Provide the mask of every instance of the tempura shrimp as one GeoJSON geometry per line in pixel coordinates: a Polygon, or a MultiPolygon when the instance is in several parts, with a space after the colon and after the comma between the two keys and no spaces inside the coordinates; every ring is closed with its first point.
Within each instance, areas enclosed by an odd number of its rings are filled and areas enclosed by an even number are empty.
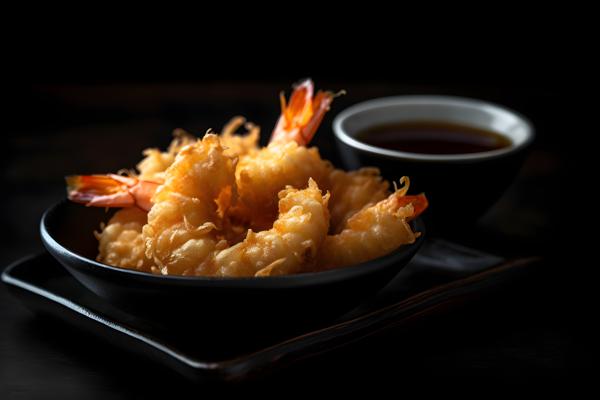
{"type": "Polygon", "coordinates": [[[153,261],[162,274],[171,274],[184,275],[195,274],[208,275],[210,271],[205,271],[203,261],[213,252],[218,241],[218,231],[222,229],[223,216],[231,202],[234,186],[235,158],[226,156],[217,135],[207,134],[203,139],[180,150],[174,162],[165,172],[165,183],[159,187],[152,200],[154,204],[148,215],[148,222],[143,228],[143,236],[146,248],[146,256],[153,261]]]}
{"type": "MultiPolygon", "coordinates": [[[[175,160],[176,156],[181,149],[200,140],[181,129],[176,129],[173,133],[174,138],[165,152],[152,148],[144,150],[145,158],[137,164],[138,174],[133,171],[128,171],[126,176],[113,174],[99,175],[75,175],[66,177],[68,195],[70,200],[90,206],[105,207],[129,207],[136,206],[148,212],[152,206],[152,197],[158,186],[165,181],[165,171],[175,160]]],[[[240,157],[257,150],[260,133],[259,127],[247,121],[242,117],[238,116],[230,120],[223,128],[222,133],[219,137],[226,156],[231,157],[240,157]],[[242,124],[248,132],[242,136],[234,133],[242,124]]]]}
{"type": "MultiPolygon", "coordinates": [[[[148,250],[162,245],[161,251],[154,251],[154,259],[158,265],[162,265],[161,273],[166,274],[225,276],[263,276],[295,273],[312,268],[316,260],[317,252],[328,231],[329,219],[327,204],[329,194],[323,196],[316,183],[311,179],[306,189],[300,190],[289,187],[279,193],[279,217],[274,223],[272,229],[255,233],[250,229],[243,241],[231,247],[225,239],[219,240],[218,228],[212,223],[205,223],[198,227],[184,220],[196,209],[199,214],[202,204],[183,200],[178,196],[165,203],[158,198],[149,215],[148,224],[143,229],[143,237],[159,234],[159,239],[153,239],[157,244],[146,242],[148,250]],[[160,219],[170,220],[181,211],[184,221],[177,221],[172,225],[161,231],[160,219]]],[[[157,193],[157,197],[161,196],[162,188],[157,193]]]]}
{"type": "Polygon", "coordinates": [[[302,187],[311,177],[322,188],[328,188],[328,173],[333,169],[329,162],[325,161],[320,157],[318,149],[305,147],[314,135],[334,96],[332,92],[319,91],[313,98],[314,84],[308,79],[295,86],[288,105],[282,93],[281,98],[282,111],[268,146],[241,157],[236,172],[236,182],[238,190],[239,200],[232,213],[235,218],[255,229],[265,229],[272,224],[277,215],[277,193],[287,186],[302,187]]]}
{"type": "Polygon", "coordinates": [[[306,80],[296,85],[288,103],[281,95],[282,112],[267,147],[258,148],[259,128],[240,117],[233,118],[223,129],[220,136],[208,132],[201,141],[179,129],[174,134],[175,138],[167,150],[149,149],[144,152],[145,157],[137,166],[139,173],[128,171],[120,174],[73,176],[67,178],[69,199],[89,206],[122,207],[96,235],[99,241],[99,261],[112,265],[160,274],[215,276],[263,276],[297,273],[342,267],[382,256],[405,244],[413,243],[418,234],[412,231],[408,223],[427,207],[425,195],[407,196],[408,179],[403,178],[404,186],[390,194],[389,185],[375,167],[349,172],[335,169],[330,162],[322,158],[317,147],[307,147],[335,96],[332,92],[320,91],[315,94],[312,81],[306,80]],[[243,136],[234,134],[242,125],[249,132],[243,136]]]}
{"type": "Polygon", "coordinates": [[[234,216],[255,228],[260,229],[269,225],[276,215],[275,193],[287,185],[297,186],[309,178],[315,179],[320,187],[330,191],[331,233],[339,233],[349,218],[366,206],[374,204],[388,196],[389,184],[381,178],[377,168],[365,168],[358,171],[347,172],[333,168],[330,162],[321,158],[317,148],[306,148],[312,138],[335,96],[332,92],[319,91],[313,98],[314,89],[312,81],[306,80],[296,86],[288,104],[281,96],[282,112],[268,146],[241,158],[236,171],[236,180],[240,202],[231,212],[234,216]]]}
{"type": "Polygon", "coordinates": [[[377,168],[363,168],[356,171],[347,172],[337,169],[331,171],[328,178],[331,195],[330,204],[331,221],[330,232],[334,234],[340,233],[350,218],[365,207],[372,205],[386,198],[389,194],[389,183],[382,178],[377,168]]]}
{"type": "Polygon", "coordinates": [[[152,206],[152,197],[159,185],[164,182],[164,172],[173,162],[177,153],[185,146],[193,143],[197,140],[181,129],[177,129],[173,133],[174,138],[165,153],[153,148],[144,150],[144,159],[137,164],[139,175],[132,171],[126,171],[126,176],[114,174],[98,175],[76,175],[66,177],[68,197],[72,201],[84,204],[88,206],[105,207],[137,207],[147,212],[152,206]]]}
{"type": "Polygon", "coordinates": [[[331,269],[356,264],[382,256],[387,254],[400,246],[413,243],[420,233],[414,233],[407,222],[422,213],[427,206],[427,200],[424,195],[412,196],[405,196],[406,190],[400,189],[386,198],[371,206],[364,208],[349,218],[343,231],[335,235],[330,235],[326,237],[319,251],[317,266],[317,270],[331,269]]]}
{"type": "Polygon", "coordinates": [[[272,224],[277,215],[277,193],[288,185],[294,187],[303,187],[310,177],[321,187],[327,188],[328,184],[327,179],[331,168],[330,164],[322,160],[317,148],[307,148],[292,141],[285,143],[273,143],[251,155],[241,158],[236,169],[236,181],[239,201],[232,213],[255,229],[260,230],[265,229],[272,224]]]}
{"type": "Polygon", "coordinates": [[[102,230],[96,234],[99,244],[99,254],[96,260],[110,265],[150,272],[152,265],[152,261],[145,256],[145,247],[142,235],[142,229],[147,220],[147,213],[136,207],[131,207],[118,210],[102,230]]]}
{"type": "Polygon", "coordinates": [[[274,223],[272,229],[255,233],[251,229],[243,242],[226,249],[216,252],[214,257],[215,275],[220,276],[263,276],[289,274],[301,272],[312,268],[316,259],[317,252],[328,231],[329,218],[327,205],[329,194],[322,195],[315,181],[311,179],[306,189],[300,190],[289,187],[279,193],[279,217],[274,223]]]}

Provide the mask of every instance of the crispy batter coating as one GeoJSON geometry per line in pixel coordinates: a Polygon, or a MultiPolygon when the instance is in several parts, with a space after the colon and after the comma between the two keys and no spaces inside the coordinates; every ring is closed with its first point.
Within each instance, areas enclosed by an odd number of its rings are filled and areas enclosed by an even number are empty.
{"type": "Polygon", "coordinates": [[[363,168],[356,171],[347,172],[337,169],[330,172],[329,179],[331,198],[330,202],[331,222],[330,233],[335,234],[341,232],[350,218],[365,207],[372,205],[386,198],[389,194],[389,183],[381,178],[378,168],[363,168]]]}
{"type": "Polygon", "coordinates": [[[356,264],[382,256],[405,244],[413,243],[416,237],[406,220],[414,215],[414,210],[412,204],[401,206],[399,200],[404,194],[405,190],[398,190],[387,198],[371,206],[365,208],[348,219],[345,229],[339,234],[327,236],[320,249],[316,269],[321,270],[331,269],[356,264]]]}
{"type": "Polygon", "coordinates": [[[289,187],[279,193],[279,215],[271,229],[255,233],[250,230],[244,241],[232,247],[216,252],[214,260],[216,268],[216,276],[263,276],[289,274],[305,271],[313,267],[317,252],[328,231],[329,219],[327,204],[329,195],[323,196],[315,181],[311,179],[306,189],[300,190],[289,187]]]}
{"type": "Polygon", "coordinates": [[[174,162],[165,172],[165,183],[158,189],[153,198],[154,205],[148,215],[148,222],[143,228],[143,236],[146,248],[146,256],[152,259],[162,274],[171,274],[184,275],[193,274],[210,275],[213,271],[204,269],[211,267],[203,262],[214,249],[219,240],[217,231],[223,228],[222,217],[230,204],[234,181],[235,159],[226,156],[217,135],[207,134],[202,140],[181,149],[174,162]]]}
{"type": "Polygon", "coordinates": [[[99,253],[97,260],[104,263],[115,266],[143,271],[150,272],[153,264],[151,260],[145,257],[145,249],[144,242],[142,238],[142,228],[147,222],[147,213],[135,207],[131,207],[118,210],[101,232],[96,234],[99,244],[99,253]]]}
{"type": "Polygon", "coordinates": [[[309,148],[299,145],[295,142],[281,143],[270,143],[270,145],[246,156],[241,157],[236,172],[236,179],[238,202],[232,213],[252,228],[258,230],[268,229],[277,216],[277,193],[288,186],[299,188],[303,187],[310,177],[317,182],[319,187],[328,188],[328,176],[332,168],[330,163],[321,159],[317,147],[309,148]]]}

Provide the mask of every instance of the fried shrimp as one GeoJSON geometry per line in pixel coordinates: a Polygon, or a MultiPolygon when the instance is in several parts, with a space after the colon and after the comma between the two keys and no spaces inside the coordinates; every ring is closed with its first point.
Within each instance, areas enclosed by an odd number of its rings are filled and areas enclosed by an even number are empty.
{"type": "Polygon", "coordinates": [[[236,184],[238,189],[239,201],[232,211],[232,216],[239,221],[250,226],[251,228],[260,230],[268,228],[277,216],[277,193],[289,185],[293,187],[302,187],[309,178],[315,180],[319,187],[327,189],[329,172],[334,169],[329,162],[322,159],[317,148],[306,148],[312,138],[335,96],[331,91],[318,91],[315,96],[313,83],[309,78],[296,85],[289,101],[281,93],[281,115],[271,136],[269,145],[259,150],[249,152],[240,159],[236,173],[236,184]]]}
{"type": "Polygon", "coordinates": [[[339,233],[343,228],[350,217],[365,207],[384,199],[389,195],[389,183],[381,177],[377,168],[364,168],[356,171],[348,172],[333,168],[329,162],[321,158],[317,148],[307,148],[292,142],[286,143],[272,143],[267,147],[253,154],[241,159],[236,170],[236,181],[239,197],[239,203],[232,213],[240,219],[245,219],[255,229],[263,229],[271,223],[276,216],[277,206],[273,195],[287,185],[300,187],[302,182],[309,178],[314,179],[320,187],[330,191],[331,195],[329,206],[331,217],[330,233],[339,233]]]}
{"type": "Polygon", "coordinates": [[[69,200],[89,206],[121,208],[96,235],[99,242],[99,261],[115,266],[166,275],[187,275],[233,277],[282,275],[339,268],[385,255],[403,245],[413,243],[419,234],[412,231],[409,222],[423,212],[428,204],[425,195],[407,196],[408,178],[402,178],[403,187],[390,193],[389,183],[382,178],[377,168],[365,168],[350,172],[337,169],[321,156],[317,147],[307,147],[336,96],[332,91],[315,91],[312,80],[307,79],[295,85],[288,102],[281,93],[281,113],[267,146],[259,148],[260,128],[241,117],[234,117],[224,126],[220,135],[208,133],[200,140],[182,130],[175,130],[173,140],[166,151],[147,149],[136,170],[115,174],[70,176],[66,178],[69,200]],[[243,127],[247,133],[239,135],[243,127]]]}
{"type": "Polygon", "coordinates": [[[96,234],[99,244],[99,254],[96,260],[110,265],[150,272],[152,264],[151,260],[145,257],[145,249],[144,242],[142,238],[142,228],[146,223],[147,218],[145,212],[135,207],[131,207],[118,210],[101,232],[96,234]]]}
{"type": "Polygon", "coordinates": [[[378,168],[363,168],[357,171],[347,172],[338,169],[332,170],[329,176],[329,186],[331,194],[330,204],[331,222],[330,232],[334,234],[341,232],[350,218],[365,207],[372,205],[386,198],[389,194],[389,183],[381,178],[378,168]]]}
{"type": "MultiPolygon", "coordinates": [[[[329,194],[323,195],[314,181],[310,180],[307,189],[300,190],[289,187],[279,193],[279,217],[274,223],[272,229],[256,233],[250,230],[243,241],[231,247],[222,237],[216,224],[206,222],[199,226],[185,219],[191,215],[190,210],[202,205],[182,198],[181,194],[166,201],[157,200],[148,217],[149,222],[143,229],[143,238],[150,238],[146,243],[148,249],[154,249],[154,260],[157,265],[162,265],[161,273],[168,274],[226,276],[263,276],[296,273],[313,267],[317,252],[328,231],[329,217],[327,205],[329,194]],[[158,239],[152,238],[158,228],[164,220],[168,221],[168,228],[162,230],[158,239]],[[178,216],[179,212],[185,216],[182,222],[178,216]]],[[[208,216],[195,216],[201,220],[206,221],[208,216]]],[[[157,193],[157,198],[163,194],[161,187],[157,193]]]]}
{"type": "Polygon", "coordinates": [[[296,273],[308,270],[314,265],[317,252],[328,231],[329,217],[327,205],[329,194],[322,195],[315,181],[311,179],[306,189],[300,190],[289,187],[279,193],[279,216],[273,225],[272,229],[255,233],[250,230],[244,241],[226,249],[216,252],[214,257],[215,275],[222,276],[264,276],[296,273]]]}
{"type": "Polygon", "coordinates": [[[208,275],[212,272],[205,270],[204,260],[213,252],[218,241],[218,232],[222,227],[222,216],[230,205],[234,186],[235,159],[226,156],[217,136],[208,133],[202,140],[181,149],[174,162],[165,172],[165,183],[158,188],[152,200],[154,204],[148,215],[148,222],[143,228],[143,237],[146,248],[146,256],[151,259],[162,274],[188,275],[193,274],[208,275]]]}
{"type": "Polygon", "coordinates": [[[329,173],[332,168],[329,163],[322,160],[317,148],[307,148],[292,141],[285,143],[272,143],[268,146],[248,156],[241,158],[236,171],[236,181],[239,199],[239,203],[232,213],[248,223],[252,228],[260,230],[269,227],[277,216],[277,193],[287,186],[298,187],[303,187],[310,177],[321,187],[328,187],[327,181],[329,173]]]}
{"type": "Polygon", "coordinates": [[[326,270],[356,264],[382,256],[403,245],[413,243],[419,234],[412,231],[408,223],[410,219],[414,218],[424,210],[427,206],[426,198],[422,195],[416,196],[405,196],[406,190],[400,189],[385,199],[369,207],[364,208],[349,218],[344,230],[339,234],[326,237],[319,251],[317,266],[317,270],[326,270]]]}
{"type": "MultiPolygon", "coordinates": [[[[146,211],[152,207],[152,197],[157,187],[165,181],[165,171],[175,160],[177,154],[186,146],[193,144],[199,140],[182,129],[176,129],[173,133],[174,138],[165,152],[152,148],[144,150],[145,158],[137,164],[138,175],[133,171],[125,171],[125,176],[113,174],[99,175],[75,175],[66,177],[68,195],[70,200],[90,206],[105,207],[129,207],[136,206],[146,211]]],[[[252,123],[248,122],[242,117],[238,116],[229,121],[223,128],[223,132],[219,137],[224,150],[224,154],[229,157],[240,157],[257,150],[257,146],[260,134],[260,128],[252,123]],[[243,136],[234,133],[243,124],[247,130],[247,134],[243,136]]]]}

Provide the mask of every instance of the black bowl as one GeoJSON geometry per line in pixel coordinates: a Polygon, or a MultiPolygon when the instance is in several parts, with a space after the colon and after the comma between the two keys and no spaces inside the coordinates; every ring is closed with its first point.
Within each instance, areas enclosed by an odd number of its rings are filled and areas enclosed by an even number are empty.
{"type": "MultiPolygon", "coordinates": [[[[78,281],[97,295],[127,310],[154,319],[186,323],[192,320],[202,320],[212,325],[225,326],[247,323],[250,319],[258,329],[261,320],[277,320],[283,323],[287,320],[314,322],[349,310],[383,287],[409,262],[423,242],[422,234],[413,245],[403,246],[390,254],[358,265],[331,271],[284,276],[257,278],[230,278],[163,276],[114,267],[95,261],[97,253],[97,241],[92,233],[110,216],[104,209],[87,207],[63,201],[48,209],[42,217],[40,229],[42,240],[46,248],[78,281]]],[[[419,219],[413,222],[413,229],[424,233],[424,226],[419,219]]]]}

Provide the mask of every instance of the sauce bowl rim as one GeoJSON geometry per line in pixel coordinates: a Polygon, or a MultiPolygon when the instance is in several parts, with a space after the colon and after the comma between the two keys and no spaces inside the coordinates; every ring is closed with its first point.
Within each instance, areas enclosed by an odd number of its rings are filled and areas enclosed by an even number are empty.
{"type": "MultiPolygon", "coordinates": [[[[410,161],[431,162],[458,162],[481,161],[493,159],[517,152],[527,147],[533,142],[535,135],[535,130],[530,120],[520,113],[509,108],[487,101],[465,97],[441,95],[402,95],[376,98],[357,103],[345,109],[336,116],[333,122],[333,131],[336,138],[347,145],[361,151],[380,156],[410,161]],[[514,144],[511,139],[511,145],[504,148],[483,152],[459,154],[436,154],[414,153],[388,149],[368,144],[357,139],[345,131],[343,124],[347,119],[357,114],[391,106],[406,106],[408,105],[433,105],[479,109],[485,108],[492,111],[510,114],[525,126],[526,136],[522,143],[514,144]]],[[[501,132],[496,132],[504,136],[508,136],[501,132]]]]}

